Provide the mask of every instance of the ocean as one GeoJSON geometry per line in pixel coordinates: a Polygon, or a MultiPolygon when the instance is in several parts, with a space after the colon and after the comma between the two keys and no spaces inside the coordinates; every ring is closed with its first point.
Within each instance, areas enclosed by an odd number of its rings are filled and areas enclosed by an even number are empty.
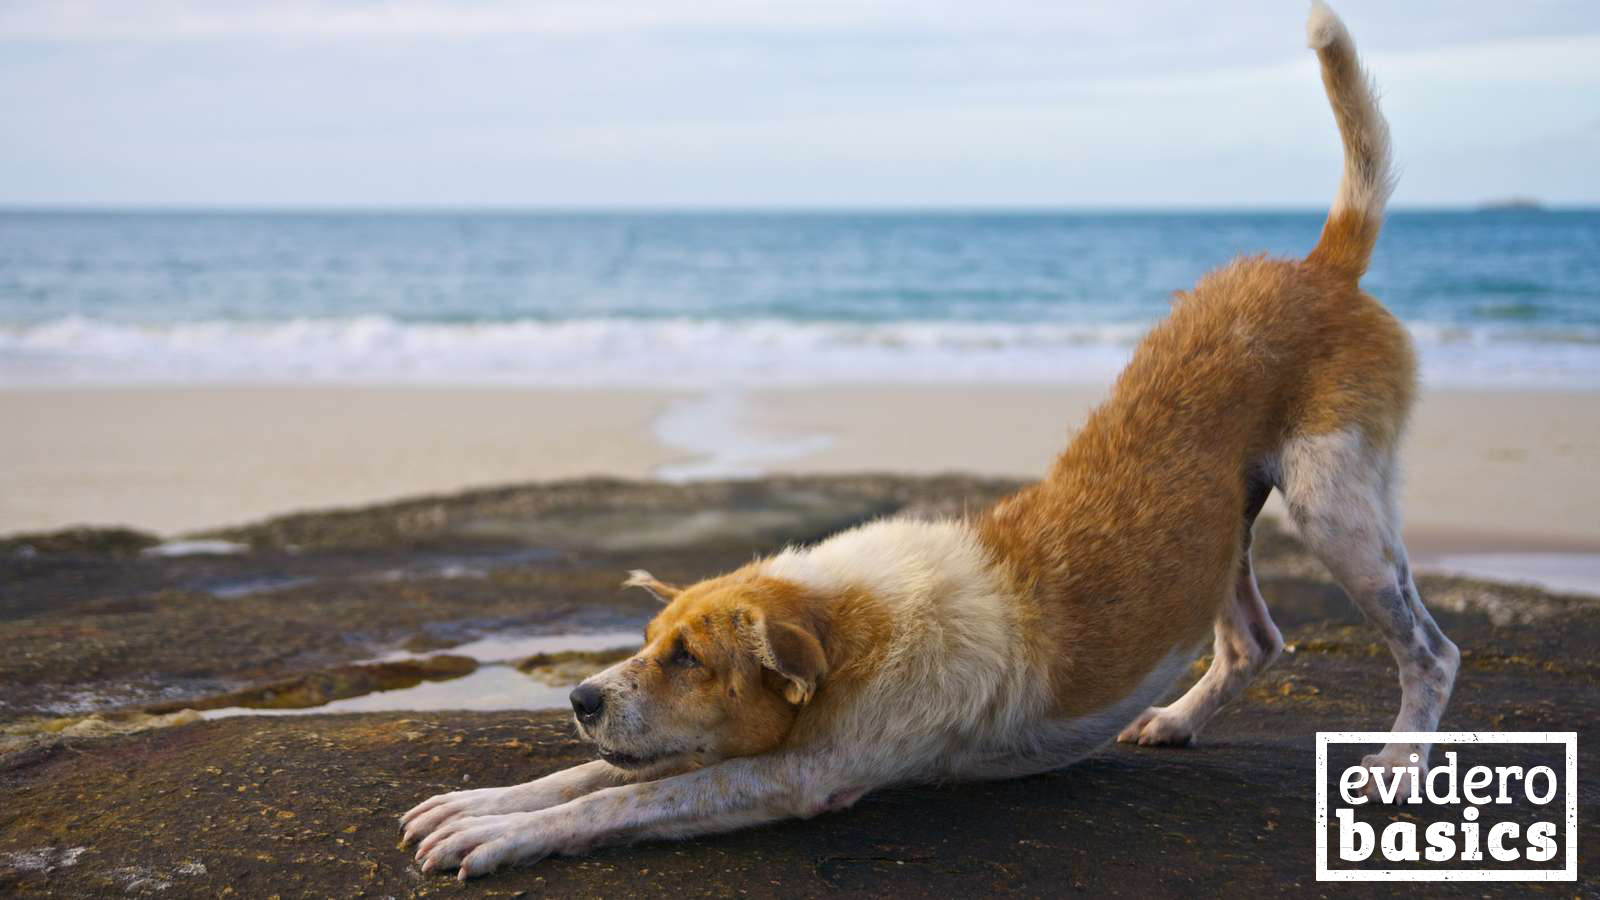
{"type": "MultiPolygon", "coordinates": [[[[0,385],[268,382],[414,383],[685,387],[886,383],[1095,383],[1114,375],[1142,330],[1166,312],[1172,293],[1238,254],[1302,255],[1315,243],[1324,212],[1178,213],[925,212],[687,213],[334,213],[44,212],[0,211],[0,385]]],[[[1422,353],[1424,381],[1436,385],[1600,389],[1600,211],[1394,212],[1363,284],[1408,324],[1422,353]]]]}

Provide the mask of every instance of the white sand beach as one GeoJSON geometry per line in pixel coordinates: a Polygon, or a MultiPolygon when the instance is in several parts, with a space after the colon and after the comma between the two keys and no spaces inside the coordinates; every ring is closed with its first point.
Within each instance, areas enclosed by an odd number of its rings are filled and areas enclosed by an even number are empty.
{"type": "MultiPolygon", "coordinates": [[[[663,392],[472,387],[194,387],[0,389],[0,533],[117,523],[171,534],[297,510],[335,507],[512,482],[591,475],[693,477],[872,470],[911,473],[954,471],[1027,477],[1038,475],[1103,392],[1100,388],[896,386],[762,390],[706,396],[663,392]]],[[[1579,551],[1600,548],[1600,393],[1431,390],[1424,393],[1406,445],[1404,501],[1408,531],[1418,553],[1534,550],[1579,551]]]]}
{"type": "Polygon", "coordinates": [[[337,507],[521,481],[599,474],[647,478],[656,467],[688,458],[653,439],[652,424],[668,406],[668,395],[639,392],[540,391],[487,388],[203,387],[0,390],[0,512],[0,533],[53,529],[81,524],[130,526],[167,534],[238,523],[288,511],[337,507]]]}

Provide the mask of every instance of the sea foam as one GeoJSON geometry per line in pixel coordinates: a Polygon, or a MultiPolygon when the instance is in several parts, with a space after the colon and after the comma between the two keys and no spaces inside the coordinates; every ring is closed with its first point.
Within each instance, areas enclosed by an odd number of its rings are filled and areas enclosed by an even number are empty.
{"type": "MultiPolygon", "coordinates": [[[[1033,324],[930,321],[877,322],[612,318],[466,323],[408,322],[384,316],[266,321],[195,321],[166,324],[128,324],[74,316],[34,324],[0,326],[0,386],[285,382],[497,384],[561,387],[639,387],[692,389],[875,383],[1099,384],[1110,380],[1125,362],[1147,324],[1033,324]]],[[[1447,386],[1595,389],[1600,386],[1600,333],[1420,324],[1410,326],[1421,352],[1425,382],[1447,386]]]]}

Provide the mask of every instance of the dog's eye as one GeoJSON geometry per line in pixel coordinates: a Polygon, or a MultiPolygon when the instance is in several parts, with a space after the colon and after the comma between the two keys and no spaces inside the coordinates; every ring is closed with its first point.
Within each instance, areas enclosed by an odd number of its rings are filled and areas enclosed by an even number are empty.
{"type": "Polygon", "coordinates": [[[680,639],[675,645],[670,661],[674,666],[689,668],[698,666],[699,662],[680,639]]]}

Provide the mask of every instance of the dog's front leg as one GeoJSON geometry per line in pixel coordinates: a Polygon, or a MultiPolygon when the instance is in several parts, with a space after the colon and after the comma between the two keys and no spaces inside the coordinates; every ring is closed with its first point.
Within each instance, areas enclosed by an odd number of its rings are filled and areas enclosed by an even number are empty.
{"type": "Polygon", "coordinates": [[[837,767],[804,758],[764,756],[725,761],[701,770],[648,782],[603,789],[558,806],[537,811],[453,819],[424,840],[416,854],[426,872],[458,867],[460,879],[483,874],[506,865],[534,862],[550,855],[574,855],[600,846],[653,838],[673,838],[727,831],[793,816],[804,816],[850,805],[871,785],[859,779],[843,779],[837,767]]]}
{"type": "Polygon", "coordinates": [[[422,839],[449,821],[462,817],[474,817],[519,812],[531,812],[559,805],[594,791],[625,784],[651,776],[647,773],[628,772],[599,759],[519,785],[459,791],[436,795],[412,808],[401,819],[405,844],[422,839]]]}

